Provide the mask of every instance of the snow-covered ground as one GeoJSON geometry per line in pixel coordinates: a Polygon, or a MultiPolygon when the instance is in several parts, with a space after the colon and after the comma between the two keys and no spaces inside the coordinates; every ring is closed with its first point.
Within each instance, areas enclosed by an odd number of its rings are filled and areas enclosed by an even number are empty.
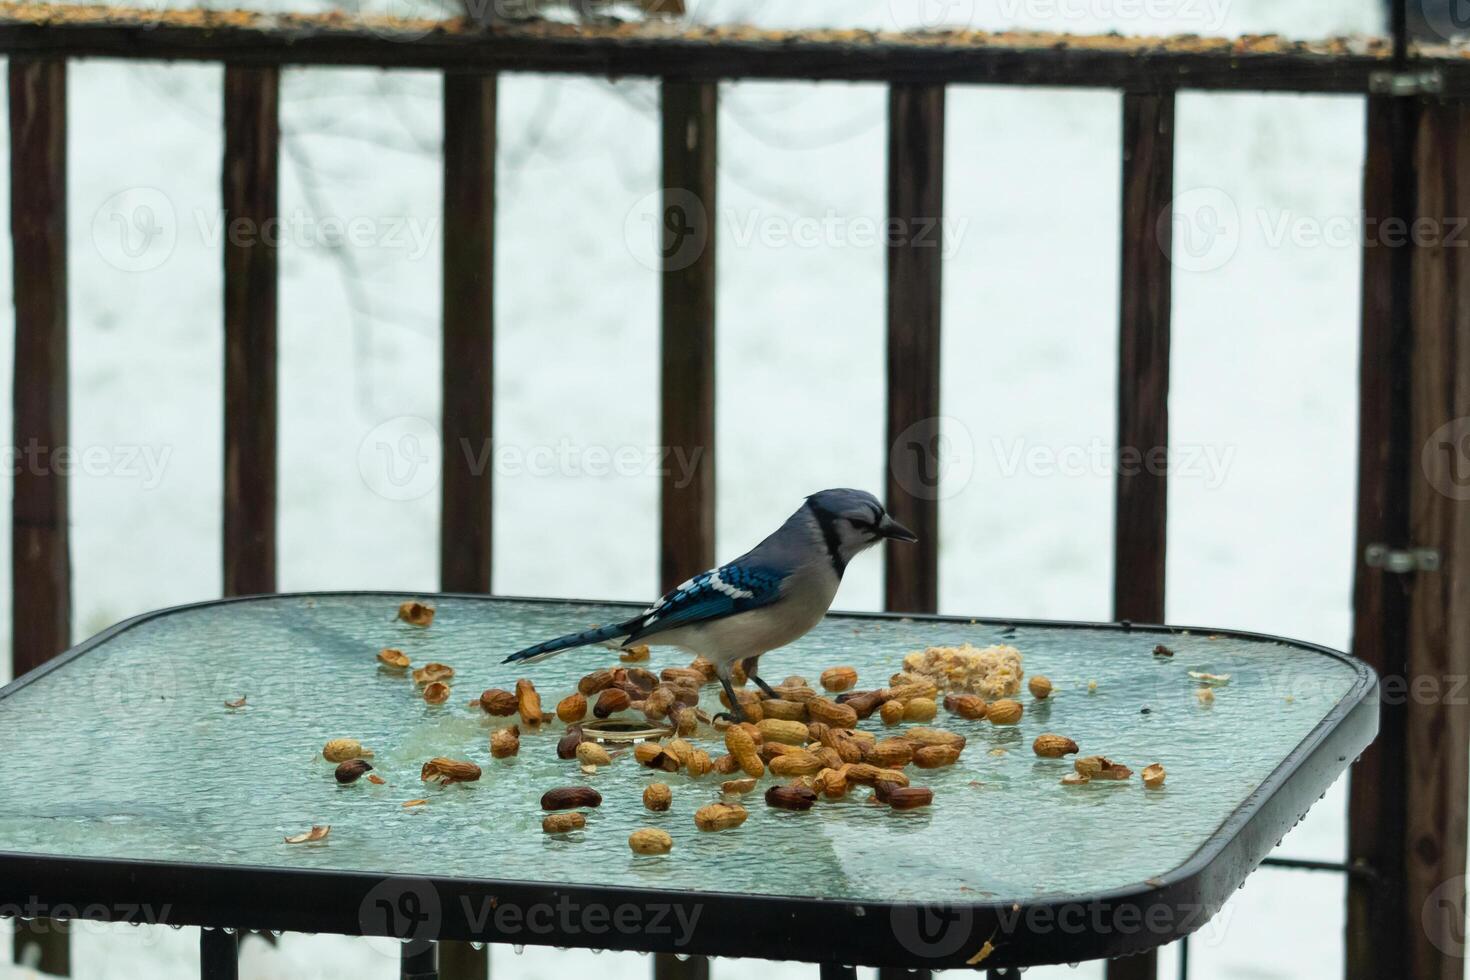
{"type": "MultiPolygon", "coordinates": [[[[1171,436],[1190,456],[1170,482],[1169,621],[1260,629],[1343,647],[1348,643],[1353,491],[1362,100],[1356,98],[1182,95],[1177,182],[1188,235],[1220,216],[1226,234],[1197,244],[1176,276],[1171,436]]],[[[1099,619],[1109,615],[1112,475],[1090,459],[1113,439],[1116,350],[1119,97],[1111,92],[959,88],[949,95],[944,407],[954,456],[942,512],[942,609],[955,613],[1099,619]]],[[[657,188],[656,89],[649,83],[509,76],[502,81],[496,393],[497,456],[495,586],[502,593],[643,599],[656,591],[657,280],[637,258],[639,202],[657,188]],[[629,447],[639,463],[617,475],[588,474],[597,451],[629,447]],[[550,450],[548,466],[514,454],[550,450]]],[[[82,62],[71,69],[72,441],[106,451],[72,482],[77,637],[134,613],[220,592],[219,68],[82,62]]],[[[286,75],[281,314],[281,588],[435,588],[433,468],[387,470],[375,451],[438,416],[439,79],[433,74],[311,70],[286,75]],[[322,244],[341,220],[354,243],[322,244]]],[[[884,216],[884,93],[877,85],[729,85],[722,91],[719,352],[719,552],[741,551],[815,488],[883,485],[883,255],[861,233],[884,216]]],[[[1343,881],[1333,875],[1260,872],[1192,946],[1194,977],[1298,980],[1341,974],[1343,881]]],[[[1159,0],[1155,2],[964,0],[945,9],[980,26],[1314,36],[1377,29],[1374,0],[1159,0]]],[[[193,976],[194,931],[91,927],[75,940],[79,978],[193,976]]],[[[249,944],[246,977],[394,977],[392,949],[339,938],[286,936],[278,950],[249,944]]],[[[705,18],[892,26],[919,17],[914,0],[805,0],[800,5],[709,0],[692,5],[705,18]]],[[[593,967],[612,980],[645,976],[642,957],[496,949],[496,976],[529,980],[593,967]]],[[[1343,854],[1344,795],[1340,784],[1284,844],[1283,853],[1335,860],[1343,854]]],[[[853,568],[838,605],[877,608],[882,570],[875,559],[853,568]]],[[[809,977],[812,967],[720,961],[720,977],[809,977]]],[[[0,295],[0,350],[9,359],[10,301],[0,295]]],[[[1090,964],[1031,976],[1101,976],[1090,964]]],[[[0,235],[0,268],[9,269],[9,236],[0,235]]],[[[9,398],[0,396],[0,432],[9,426],[9,398]]]]}

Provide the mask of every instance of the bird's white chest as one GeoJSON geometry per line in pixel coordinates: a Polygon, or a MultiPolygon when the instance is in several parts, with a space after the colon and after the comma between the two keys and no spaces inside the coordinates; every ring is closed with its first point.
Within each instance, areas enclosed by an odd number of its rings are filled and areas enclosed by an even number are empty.
{"type": "Polygon", "coordinates": [[[797,570],[785,584],[781,598],[767,606],[679,631],[681,635],[670,640],[715,662],[726,662],[764,653],[789,644],[804,635],[819,623],[830,607],[835,597],[839,581],[829,566],[819,566],[797,570]]]}

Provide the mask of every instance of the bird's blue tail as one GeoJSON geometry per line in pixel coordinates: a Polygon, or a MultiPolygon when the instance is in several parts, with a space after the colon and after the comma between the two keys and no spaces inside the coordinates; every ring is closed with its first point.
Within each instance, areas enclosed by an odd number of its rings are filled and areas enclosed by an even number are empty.
{"type": "Polygon", "coordinates": [[[545,659],[571,649],[605,641],[627,635],[630,627],[628,623],[621,623],[567,635],[522,650],[506,658],[502,663],[530,663],[545,659]]]}

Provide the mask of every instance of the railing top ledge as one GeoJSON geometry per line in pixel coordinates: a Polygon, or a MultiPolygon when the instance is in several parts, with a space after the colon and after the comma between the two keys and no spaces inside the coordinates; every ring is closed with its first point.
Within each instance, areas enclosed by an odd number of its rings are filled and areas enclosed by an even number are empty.
{"type": "MultiPolygon", "coordinates": [[[[1381,38],[1340,38],[1294,42],[1270,35],[1235,38],[1088,36],[1047,33],[964,31],[882,34],[861,30],[772,31],[743,26],[695,27],[671,20],[615,25],[526,24],[489,32],[459,20],[398,20],[331,14],[272,14],[246,11],[164,10],[67,4],[0,3],[0,52],[75,57],[205,60],[264,65],[311,64],[483,71],[503,70],[700,79],[765,79],[980,83],[1160,90],[1187,88],[1317,92],[1364,92],[1389,62],[1391,45],[1381,38]]],[[[1447,51],[1431,63],[1443,70],[1445,91],[1470,90],[1470,60],[1447,51]]]]}

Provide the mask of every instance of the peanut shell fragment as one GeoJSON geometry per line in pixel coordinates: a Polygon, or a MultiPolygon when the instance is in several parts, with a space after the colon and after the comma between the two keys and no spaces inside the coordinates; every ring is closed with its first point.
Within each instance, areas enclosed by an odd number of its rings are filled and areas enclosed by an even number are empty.
{"type": "Polygon", "coordinates": [[[334,777],[338,783],[347,785],[355,782],[374,768],[371,764],[361,759],[353,759],[342,762],[338,765],[334,773],[334,777]]]}
{"type": "Polygon", "coordinates": [[[588,704],[586,696],[578,692],[564,698],[557,704],[556,711],[557,717],[565,723],[570,724],[583,720],[588,712],[588,704]]]}
{"type": "Polygon", "coordinates": [[[635,854],[644,855],[661,855],[669,853],[673,846],[673,838],[666,832],[656,828],[641,828],[630,835],[628,843],[630,848],[635,854]]]}
{"type": "Polygon", "coordinates": [[[770,807],[792,811],[802,811],[811,810],[817,799],[817,793],[810,788],[803,785],[787,785],[783,786],[772,786],[765,792],[765,802],[770,807]]]}
{"type": "Polygon", "coordinates": [[[330,825],[318,825],[311,828],[308,832],[284,838],[285,843],[290,844],[316,843],[324,840],[329,836],[331,829],[330,825]]]}
{"type": "Polygon", "coordinates": [[[359,758],[373,758],[373,753],[362,746],[360,742],[354,739],[334,739],[327,742],[323,749],[323,755],[327,761],[337,763],[359,758]]]}
{"type": "Polygon", "coordinates": [[[1077,753],[1079,748],[1076,742],[1063,736],[1048,733],[1038,736],[1033,743],[1033,750],[1036,755],[1043,758],[1061,758],[1067,755],[1077,753]]]}
{"type": "Polygon", "coordinates": [[[410,658],[399,649],[385,648],[378,653],[377,658],[380,663],[389,668],[397,670],[407,669],[411,663],[410,658]]]}
{"type": "Polygon", "coordinates": [[[397,615],[399,619],[411,625],[422,627],[428,627],[432,622],[436,612],[435,607],[418,601],[406,601],[399,606],[397,615]]]}
{"type": "Polygon", "coordinates": [[[854,687],[858,679],[858,673],[855,668],[848,666],[841,666],[827,669],[822,672],[819,679],[822,686],[827,691],[836,693],[846,691],[854,687]]]}
{"type": "Polygon", "coordinates": [[[672,792],[669,786],[663,783],[652,783],[645,788],[643,794],[643,803],[646,809],[656,812],[666,811],[670,808],[672,800],[672,792]]]}
{"type": "Polygon", "coordinates": [[[583,786],[572,786],[549,790],[541,796],[540,804],[543,810],[553,811],[599,807],[603,797],[594,788],[583,786]]]}
{"type": "Polygon", "coordinates": [[[478,781],[482,774],[480,767],[471,762],[440,757],[426,761],[421,770],[421,780],[428,782],[437,782],[444,787],[457,783],[478,781]]]}
{"type": "Polygon", "coordinates": [[[544,834],[563,834],[578,830],[584,829],[586,825],[586,816],[579,812],[573,811],[569,812],[557,812],[549,814],[543,818],[542,827],[544,834]]]}
{"type": "Polygon", "coordinates": [[[1020,702],[1009,699],[1003,699],[991,703],[985,716],[993,725],[1012,725],[1018,723],[1023,715],[1024,709],[1020,702]]]}
{"type": "Polygon", "coordinates": [[[579,763],[585,766],[603,766],[610,765],[612,761],[611,757],[605,748],[600,743],[589,741],[582,741],[576,747],[575,756],[579,763]]]}
{"type": "Polygon", "coordinates": [[[711,832],[729,829],[740,826],[748,817],[748,812],[742,805],[734,803],[714,803],[699,809],[694,816],[696,826],[702,831],[711,832]]]}
{"type": "Polygon", "coordinates": [[[929,806],[933,799],[933,791],[926,787],[897,787],[890,790],[886,801],[892,809],[902,811],[911,810],[929,806]]]}

